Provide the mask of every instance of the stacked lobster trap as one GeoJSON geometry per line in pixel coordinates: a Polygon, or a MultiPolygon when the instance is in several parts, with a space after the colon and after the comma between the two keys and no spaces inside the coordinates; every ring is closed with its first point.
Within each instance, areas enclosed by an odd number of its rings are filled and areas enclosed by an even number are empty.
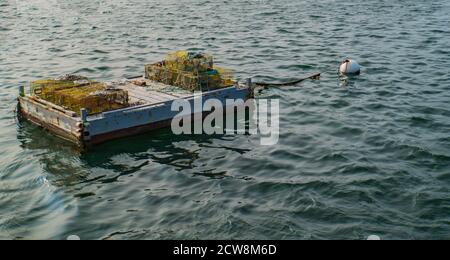
{"type": "Polygon", "coordinates": [[[177,86],[190,91],[206,91],[228,87],[234,85],[233,76],[232,71],[221,68],[214,65],[213,57],[210,55],[202,53],[196,53],[184,51],[179,51],[175,52],[169,53],[163,61],[158,63],[145,65],[145,77],[148,79],[170,85],[177,86]]]}
{"type": "Polygon", "coordinates": [[[31,95],[39,98],[74,112],[79,115],[82,108],[87,109],[89,115],[122,108],[129,106],[128,101],[128,92],[124,90],[109,86],[106,83],[102,83],[90,80],[86,78],[72,75],[68,75],[57,79],[50,79],[33,81],[30,83],[31,95]]]}

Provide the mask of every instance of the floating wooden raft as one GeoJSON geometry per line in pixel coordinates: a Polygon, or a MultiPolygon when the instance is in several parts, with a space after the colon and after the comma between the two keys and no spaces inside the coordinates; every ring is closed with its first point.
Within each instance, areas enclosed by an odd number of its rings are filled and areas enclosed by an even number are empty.
{"type": "MultiPolygon", "coordinates": [[[[171,110],[173,101],[183,99],[189,102],[193,112],[205,112],[194,110],[194,97],[193,93],[178,87],[168,85],[142,78],[138,79],[128,80],[119,84],[115,84],[117,88],[127,92],[130,106],[109,111],[88,115],[86,108],[76,112],[66,108],[32,95],[25,95],[24,87],[21,87],[19,100],[19,114],[24,118],[58,136],[84,147],[88,147],[118,138],[134,135],[156,129],[170,126],[172,120],[178,113],[171,110]],[[136,84],[137,81],[146,83],[144,84],[136,84]]],[[[203,102],[211,98],[219,99],[225,104],[226,99],[246,99],[250,97],[252,92],[252,87],[244,84],[234,86],[201,93],[203,102]]]]}

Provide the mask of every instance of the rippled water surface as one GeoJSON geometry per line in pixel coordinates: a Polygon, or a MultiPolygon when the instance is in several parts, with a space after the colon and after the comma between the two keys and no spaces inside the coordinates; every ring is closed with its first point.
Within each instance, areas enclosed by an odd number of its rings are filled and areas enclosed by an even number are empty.
{"type": "Polygon", "coordinates": [[[361,239],[375,233],[385,239],[450,239],[450,60],[450,2],[446,0],[427,1],[409,0],[394,1],[376,0],[335,1],[331,0],[246,0],[205,1],[199,0],[105,0],[99,1],[77,0],[0,0],[0,239],[63,239],[72,234],[89,239],[361,239]],[[102,81],[141,74],[144,63],[158,60],[168,51],[178,49],[208,51],[216,56],[217,63],[235,70],[239,78],[253,77],[258,80],[283,81],[316,71],[324,73],[320,81],[307,81],[302,86],[263,90],[257,98],[279,98],[281,110],[281,132],[279,145],[260,146],[258,136],[175,136],[167,129],[98,146],[93,152],[81,154],[72,146],[27,123],[18,123],[14,114],[18,85],[33,79],[76,72],[102,81]],[[339,61],[350,56],[364,65],[362,75],[341,81],[336,73],[339,61]]]}

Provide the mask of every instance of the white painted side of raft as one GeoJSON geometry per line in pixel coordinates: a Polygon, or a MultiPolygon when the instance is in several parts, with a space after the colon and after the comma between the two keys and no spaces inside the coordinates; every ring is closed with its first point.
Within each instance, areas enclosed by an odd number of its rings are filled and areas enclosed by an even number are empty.
{"type": "MultiPolygon", "coordinates": [[[[146,125],[172,119],[180,112],[171,110],[172,103],[178,99],[174,97],[173,99],[159,103],[126,108],[118,110],[106,112],[95,116],[88,117],[87,122],[85,125],[85,141],[97,135],[105,134],[124,129],[146,125]]],[[[202,93],[202,106],[207,99],[212,98],[218,99],[225,104],[225,99],[247,99],[249,92],[249,88],[244,88],[228,87],[230,88],[221,89],[202,93]]],[[[189,101],[191,105],[191,111],[196,113],[201,111],[194,111],[194,96],[182,98],[189,101]]]]}

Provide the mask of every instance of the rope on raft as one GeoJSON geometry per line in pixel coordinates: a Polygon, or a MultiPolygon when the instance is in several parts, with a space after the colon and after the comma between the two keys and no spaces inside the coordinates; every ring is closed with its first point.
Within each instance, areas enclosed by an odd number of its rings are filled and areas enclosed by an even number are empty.
{"type": "Polygon", "coordinates": [[[260,82],[254,83],[255,85],[265,87],[273,86],[275,87],[292,86],[302,82],[309,79],[313,79],[316,80],[320,78],[321,74],[322,73],[315,73],[310,75],[309,75],[302,78],[298,80],[290,82],[284,83],[270,83],[260,82]]]}
{"type": "MultiPolygon", "coordinates": [[[[313,73],[313,74],[302,77],[302,78],[295,81],[283,83],[274,83],[258,82],[254,83],[254,85],[262,87],[267,87],[271,86],[276,87],[293,86],[306,80],[311,79],[316,80],[320,79],[321,73],[313,73]]],[[[136,79],[144,77],[141,75],[139,76],[127,77],[128,80],[136,79]]]]}

